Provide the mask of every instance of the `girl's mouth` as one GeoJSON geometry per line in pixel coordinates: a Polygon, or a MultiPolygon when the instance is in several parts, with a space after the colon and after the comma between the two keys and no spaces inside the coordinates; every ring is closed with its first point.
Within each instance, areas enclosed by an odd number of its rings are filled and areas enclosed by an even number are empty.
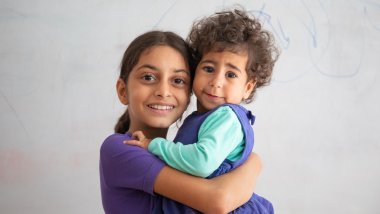
{"type": "Polygon", "coordinates": [[[174,109],[174,106],[172,105],[165,105],[151,104],[153,105],[148,105],[148,107],[156,110],[169,110],[174,109]]]}

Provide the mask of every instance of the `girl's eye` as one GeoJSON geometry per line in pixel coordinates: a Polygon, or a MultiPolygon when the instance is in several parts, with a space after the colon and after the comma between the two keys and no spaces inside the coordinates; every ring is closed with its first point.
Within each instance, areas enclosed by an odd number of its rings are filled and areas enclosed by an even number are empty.
{"type": "Polygon", "coordinates": [[[231,78],[235,78],[238,76],[233,72],[227,72],[226,75],[226,77],[231,78]]]}
{"type": "Polygon", "coordinates": [[[152,81],[156,80],[155,76],[150,74],[146,74],[142,76],[141,79],[147,81],[152,81]]]}
{"type": "Polygon", "coordinates": [[[210,66],[205,66],[204,65],[203,70],[208,73],[212,73],[214,70],[214,68],[210,66]]]}
{"type": "Polygon", "coordinates": [[[176,78],[175,80],[174,78],[174,83],[177,84],[182,84],[180,85],[186,84],[185,80],[184,80],[180,78],[176,78]]]}

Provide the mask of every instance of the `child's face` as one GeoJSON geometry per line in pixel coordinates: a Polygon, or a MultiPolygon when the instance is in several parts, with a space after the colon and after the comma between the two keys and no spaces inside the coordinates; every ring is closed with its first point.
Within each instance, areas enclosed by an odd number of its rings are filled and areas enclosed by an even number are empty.
{"type": "Polygon", "coordinates": [[[155,46],[142,53],[138,62],[134,67],[130,74],[127,85],[127,93],[126,93],[129,115],[131,120],[129,132],[140,130],[144,131],[153,128],[167,128],[177,120],[181,116],[188,106],[190,94],[190,77],[188,65],[182,55],[174,49],[168,46],[155,46]]]}
{"type": "Polygon", "coordinates": [[[212,51],[203,55],[201,60],[197,67],[193,85],[193,89],[198,101],[198,111],[207,111],[218,106],[226,103],[237,104],[241,103],[242,100],[248,98],[254,87],[255,83],[252,81],[247,82],[247,78],[246,67],[248,59],[248,54],[238,54],[228,51],[217,52],[212,51]]]}

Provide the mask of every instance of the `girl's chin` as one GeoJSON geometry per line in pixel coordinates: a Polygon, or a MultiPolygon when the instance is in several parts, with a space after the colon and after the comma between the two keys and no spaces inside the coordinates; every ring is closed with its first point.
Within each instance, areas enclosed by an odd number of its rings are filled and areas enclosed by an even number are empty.
{"type": "Polygon", "coordinates": [[[156,123],[154,122],[150,124],[151,128],[155,128],[162,129],[169,128],[169,126],[170,126],[175,122],[170,123],[172,122],[168,122],[156,123]]]}

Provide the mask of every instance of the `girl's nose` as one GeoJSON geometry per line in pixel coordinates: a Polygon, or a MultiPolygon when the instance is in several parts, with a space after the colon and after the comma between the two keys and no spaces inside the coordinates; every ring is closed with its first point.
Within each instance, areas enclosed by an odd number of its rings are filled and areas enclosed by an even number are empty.
{"type": "Polygon", "coordinates": [[[155,96],[164,97],[162,98],[167,97],[173,96],[172,95],[170,88],[170,85],[166,83],[162,83],[158,85],[158,88],[157,86],[155,93],[154,91],[155,96]]]}

